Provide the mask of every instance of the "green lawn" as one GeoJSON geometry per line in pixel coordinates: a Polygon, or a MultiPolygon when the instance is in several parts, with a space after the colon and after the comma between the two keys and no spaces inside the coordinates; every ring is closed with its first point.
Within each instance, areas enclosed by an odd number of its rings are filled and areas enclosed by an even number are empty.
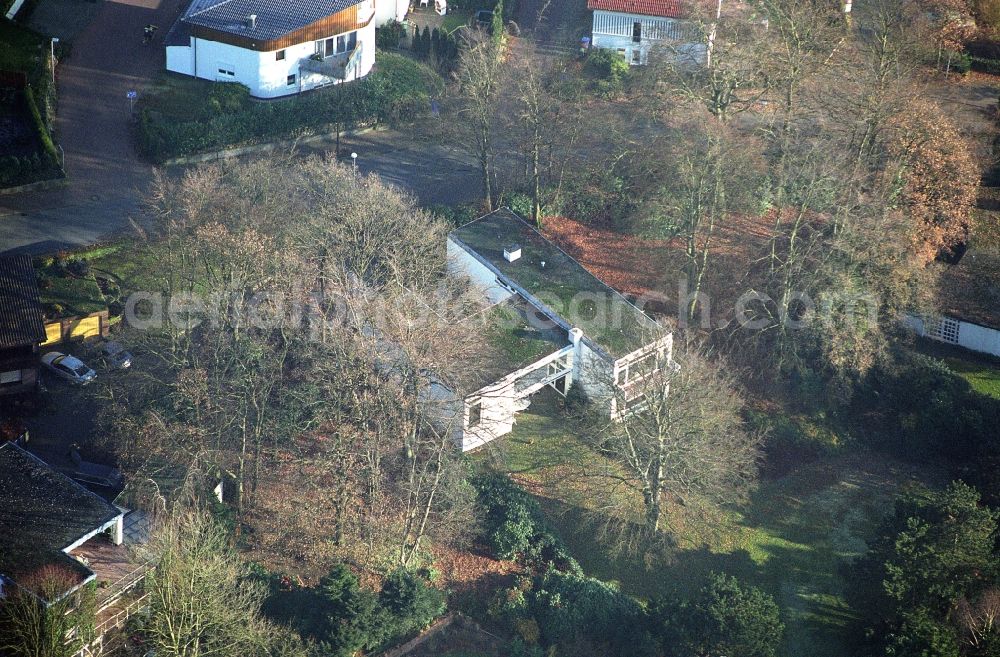
{"type": "Polygon", "coordinates": [[[97,282],[93,270],[82,276],[74,275],[65,270],[61,270],[53,264],[36,261],[36,272],[39,278],[40,297],[47,319],[61,317],[84,316],[107,309],[107,302],[97,282]]]}
{"type": "Polygon", "coordinates": [[[626,592],[646,599],[665,592],[692,590],[710,570],[728,572],[773,594],[781,606],[787,629],[782,656],[844,657],[852,652],[846,625],[852,616],[843,599],[845,583],[841,569],[845,562],[863,553],[868,538],[901,485],[927,474],[877,455],[856,453],[819,457],[783,477],[763,481],[747,508],[706,511],[671,509],[670,519],[678,545],[672,553],[642,564],[638,559],[611,557],[596,539],[584,509],[601,499],[578,475],[593,472],[601,457],[579,443],[568,431],[553,399],[544,394],[534,397],[532,406],[519,416],[515,432],[503,440],[501,457],[508,470],[540,497],[543,508],[587,573],[620,584],[626,592]]]}
{"type": "Polygon", "coordinates": [[[160,254],[156,253],[153,247],[140,243],[125,243],[112,247],[105,247],[91,252],[79,254],[90,262],[92,268],[97,272],[111,275],[120,285],[124,294],[139,291],[164,291],[166,286],[161,274],[161,267],[157,264],[160,254]]]}
{"type": "Polygon", "coordinates": [[[921,340],[916,347],[918,352],[943,360],[953,372],[964,378],[969,382],[973,389],[982,394],[1000,399],[1000,360],[986,355],[979,355],[967,350],[928,340],[921,340]]]}
{"type": "Polygon", "coordinates": [[[450,34],[459,28],[468,25],[470,16],[468,13],[460,11],[452,10],[449,7],[449,11],[444,17],[441,25],[441,29],[450,34]]]}

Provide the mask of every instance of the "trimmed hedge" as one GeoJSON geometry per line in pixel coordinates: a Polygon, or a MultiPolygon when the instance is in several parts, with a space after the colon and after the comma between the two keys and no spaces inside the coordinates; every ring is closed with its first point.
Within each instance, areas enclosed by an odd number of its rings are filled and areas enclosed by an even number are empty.
{"type": "Polygon", "coordinates": [[[25,99],[31,116],[39,135],[44,150],[54,164],[59,162],[57,151],[37,103],[32,88],[29,86],[24,89],[25,99]]]}
{"type": "MultiPolygon", "coordinates": [[[[376,70],[361,80],[314,91],[288,99],[265,102],[245,102],[229,99],[225,111],[193,107],[185,121],[157,109],[157,104],[170,105],[170,99],[154,99],[140,107],[138,129],[139,149],[150,159],[157,161],[215,150],[293,138],[338,127],[346,130],[353,126],[395,122],[419,117],[429,111],[429,96],[441,90],[442,80],[428,68],[403,56],[389,53],[378,53],[376,70]]],[[[210,105],[214,101],[221,104],[216,94],[209,94],[205,102],[210,105]]]]}

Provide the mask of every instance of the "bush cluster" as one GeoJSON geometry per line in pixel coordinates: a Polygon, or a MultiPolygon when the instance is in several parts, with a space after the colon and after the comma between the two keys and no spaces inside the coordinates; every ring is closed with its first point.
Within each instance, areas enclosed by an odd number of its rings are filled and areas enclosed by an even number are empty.
{"type": "Polygon", "coordinates": [[[739,655],[743,657],[775,657],[785,628],[780,619],[780,609],[771,596],[753,587],[744,587],[733,577],[723,574],[712,573],[701,589],[689,599],[658,599],[650,605],[649,612],[653,633],[669,654],[725,655],[739,655]]]}
{"type": "Polygon", "coordinates": [[[551,570],[576,574],[582,574],[579,565],[570,554],[560,538],[551,530],[534,498],[517,485],[506,475],[499,473],[478,474],[473,480],[478,496],[478,501],[485,514],[483,530],[485,541],[495,556],[501,559],[517,561],[536,573],[544,573],[551,570]]]}
{"type": "Polygon", "coordinates": [[[380,49],[398,49],[402,38],[405,36],[406,28],[401,22],[392,19],[376,30],[376,47],[380,49]]]}
{"type": "Polygon", "coordinates": [[[450,225],[457,226],[461,226],[474,220],[482,214],[480,207],[474,203],[460,205],[454,206],[442,204],[433,204],[427,208],[433,214],[439,217],[450,225]]]}
{"type": "Polygon", "coordinates": [[[421,32],[414,26],[411,50],[418,58],[434,62],[441,71],[448,72],[454,70],[457,66],[459,50],[457,40],[450,34],[437,28],[431,31],[426,25],[421,32]]]}
{"type": "Polygon", "coordinates": [[[205,102],[219,106],[206,118],[180,121],[156,111],[156,103],[140,108],[138,126],[139,147],[146,156],[156,161],[224,148],[296,137],[334,125],[349,126],[389,123],[415,118],[429,110],[429,93],[441,81],[432,71],[400,55],[380,53],[377,59],[377,70],[360,80],[288,99],[269,103],[241,102],[240,97],[248,93],[245,88],[238,89],[239,85],[223,85],[230,92],[221,97],[213,93],[205,102]]]}
{"type": "Polygon", "coordinates": [[[554,571],[533,579],[522,578],[514,587],[500,593],[491,606],[491,614],[529,646],[538,645],[561,654],[591,654],[612,657],[641,657],[657,655],[739,655],[743,657],[775,657],[780,645],[784,629],[779,608],[772,597],[753,587],[744,586],[731,576],[711,573],[701,588],[688,598],[673,597],[653,599],[646,608],[613,585],[579,574],[554,571]]]}
{"type": "Polygon", "coordinates": [[[575,574],[552,571],[543,578],[529,596],[528,610],[537,621],[544,645],[572,646],[582,639],[593,645],[602,646],[604,654],[625,657],[639,657],[657,655],[655,640],[647,630],[645,611],[637,601],[608,584],[596,579],[575,574]]]}
{"type": "Polygon", "coordinates": [[[952,372],[944,362],[924,355],[901,352],[895,358],[873,370],[853,397],[852,415],[868,429],[864,432],[873,446],[910,460],[943,463],[951,468],[954,475],[976,485],[990,504],[1000,504],[1000,437],[995,430],[1000,424],[1000,401],[976,392],[965,379],[952,372]]]}
{"type": "Polygon", "coordinates": [[[313,642],[315,655],[326,657],[349,657],[361,650],[371,652],[395,643],[425,627],[446,610],[446,596],[415,573],[402,569],[389,574],[378,594],[360,586],[357,578],[346,565],[338,564],[313,588],[288,588],[281,578],[272,578],[270,595],[263,606],[267,615],[294,628],[304,638],[313,642]]]}
{"type": "Polygon", "coordinates": [[[595,79],[595,86],[598,91],[607,96],[613,96],[622,92],[626,80],[630,71],[630,66],[623,56],[614,50],[601,48],[592,48],[586,58],[585,71],[595,79]]]}
{"type": "Polygon", "coordinates": [[[14,155],[0,156],[0,186],[14,185],[32,179],[40,172],[50,167],[43,157],[36,152],[30,155],[18,156],[14,155]]]}

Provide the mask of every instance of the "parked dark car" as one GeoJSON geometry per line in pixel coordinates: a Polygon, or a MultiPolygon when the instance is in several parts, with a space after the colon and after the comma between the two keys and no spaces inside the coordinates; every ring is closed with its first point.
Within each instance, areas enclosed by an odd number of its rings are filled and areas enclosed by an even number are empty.
{"type": "Polygon", "coordinates": [[[72,470],[67,474],[73,479],[80,482],[114,488],[122,485],[123,481],[122,473],[117,469],[113,467],[86,461],[82,459],[77,448],[73,446],[69,453],[73,466],[72,470]]]}
{"type": "Polygon", "coordinates": [[[478,10],[474,15],[470,24],[471,27],[482,29],[490,32],[492,31],[493,17],[493,11],[487,10],[478,10]]]}
{"type": "Polygon", "coordinates": [[[106,340],[101,343],[98,350],[100,360],[108,367],[112,369],[126,369],[131,366],[133,357],[131,353],[125,349],[123,345],[114,341],[106,340]]]}

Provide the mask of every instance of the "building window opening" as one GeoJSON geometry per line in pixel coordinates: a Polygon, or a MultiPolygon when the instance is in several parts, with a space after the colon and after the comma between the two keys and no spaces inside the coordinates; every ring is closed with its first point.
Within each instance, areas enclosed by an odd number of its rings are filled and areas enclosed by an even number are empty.
{"type": "Polygon", "coordinates": [[[468,413],[467,428],[471,429],[477,427],[482,422],[482,400],[478,399],[470,403],[468,409],[468,413]]]}

